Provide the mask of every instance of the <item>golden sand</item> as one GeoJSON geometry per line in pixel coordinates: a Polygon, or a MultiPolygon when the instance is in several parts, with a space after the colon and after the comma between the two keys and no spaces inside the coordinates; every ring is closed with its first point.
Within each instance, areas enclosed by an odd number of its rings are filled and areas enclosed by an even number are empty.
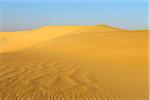
{"type": "Polygon", "coordinates": [[[53,26],[45,27],[34,30],[29,31],[13,32],[0,32],[0,100],[148,100],[148,31],[144,30],[140,31],[129,31],[115,28],[105,25],[99,25],[97,26],[53,26]]]}

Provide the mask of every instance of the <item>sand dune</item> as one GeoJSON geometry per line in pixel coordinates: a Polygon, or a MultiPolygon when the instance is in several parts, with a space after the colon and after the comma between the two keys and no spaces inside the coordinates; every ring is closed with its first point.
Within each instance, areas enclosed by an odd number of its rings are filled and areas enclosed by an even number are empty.
{"type": "Polygon", "coordinates": [[[0,32],[0,53],[16,51],[23,50],[30,47],[35,46],[45,41],[57,38],[61,36],[64,36],[68,34],[72,34],[92,32],[100,32],[115,31],[120,29],[113,28],[105,25],[101,25],[103,26],[51,26],[40,28],[36,30],[29,31],[13,32],[0,32]],[[34,36],[34,40],[33,38],[34,36]]]}
{"type": "Polygon", "coordinates": [[[148,100],[148,31],[145,30],[141,31],[131,31],[115,28],[105,25],[99,25],[95,26],[53,26],[45,27],[38,29],[30,31],[14,32],[8,32],[6,35],[5,32],[1,32],[0,43],[0,84],[0,99],[3,100],[71,100],[148,100]]]}

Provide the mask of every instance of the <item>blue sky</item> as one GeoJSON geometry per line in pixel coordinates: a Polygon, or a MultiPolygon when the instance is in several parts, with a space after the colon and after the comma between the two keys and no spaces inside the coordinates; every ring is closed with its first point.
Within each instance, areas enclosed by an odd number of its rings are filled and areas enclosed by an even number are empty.
{"type": "Polygon", "coordinates": [[[44,2],[42,1],[47,2],[67,2],[65,1],[70,2],[104,2],[102,1],[107,2],[148,2],[148,0],[0,0],[3,2],[44,2]]]}
{"type": "Polygon", "coordinates": [[[1,0],[0,5],[0,12],[1,26],[0,31],[13,31],[30,29],[51,25],[90,25],[105,24],[126,29],[148,29],[148,1],[146,0],[104,0],[79,0],[81,1],[75,0],[54,0],[22,0],[22,3],[18,0],[3,0],[3,3],[1,0]]]}

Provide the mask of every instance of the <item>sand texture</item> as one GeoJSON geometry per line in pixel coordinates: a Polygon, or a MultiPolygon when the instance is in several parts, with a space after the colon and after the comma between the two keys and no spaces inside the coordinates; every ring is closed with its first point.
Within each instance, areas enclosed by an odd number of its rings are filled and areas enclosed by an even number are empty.
{"type": "Polygon", "coordinates": [[[148,30],[138,30],[132,31],[115,28],[105,25],[98,25],[96,26],[50,26],[28,31],[8,32],[0,32],[0,100],[148,100],[148,30]]]}

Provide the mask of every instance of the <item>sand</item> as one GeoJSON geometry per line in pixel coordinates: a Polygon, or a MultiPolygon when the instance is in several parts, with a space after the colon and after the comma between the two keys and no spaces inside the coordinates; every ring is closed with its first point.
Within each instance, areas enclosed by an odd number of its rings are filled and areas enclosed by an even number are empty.
{"type": "Polygon", "coordinates": [[[0,32],[0,100],[148,100],[148,30],[138,30],[132,31],[115,28],[105,25],[99,25],[95,26],[50,26],[28,31],[8,32],[0,32]]]}

